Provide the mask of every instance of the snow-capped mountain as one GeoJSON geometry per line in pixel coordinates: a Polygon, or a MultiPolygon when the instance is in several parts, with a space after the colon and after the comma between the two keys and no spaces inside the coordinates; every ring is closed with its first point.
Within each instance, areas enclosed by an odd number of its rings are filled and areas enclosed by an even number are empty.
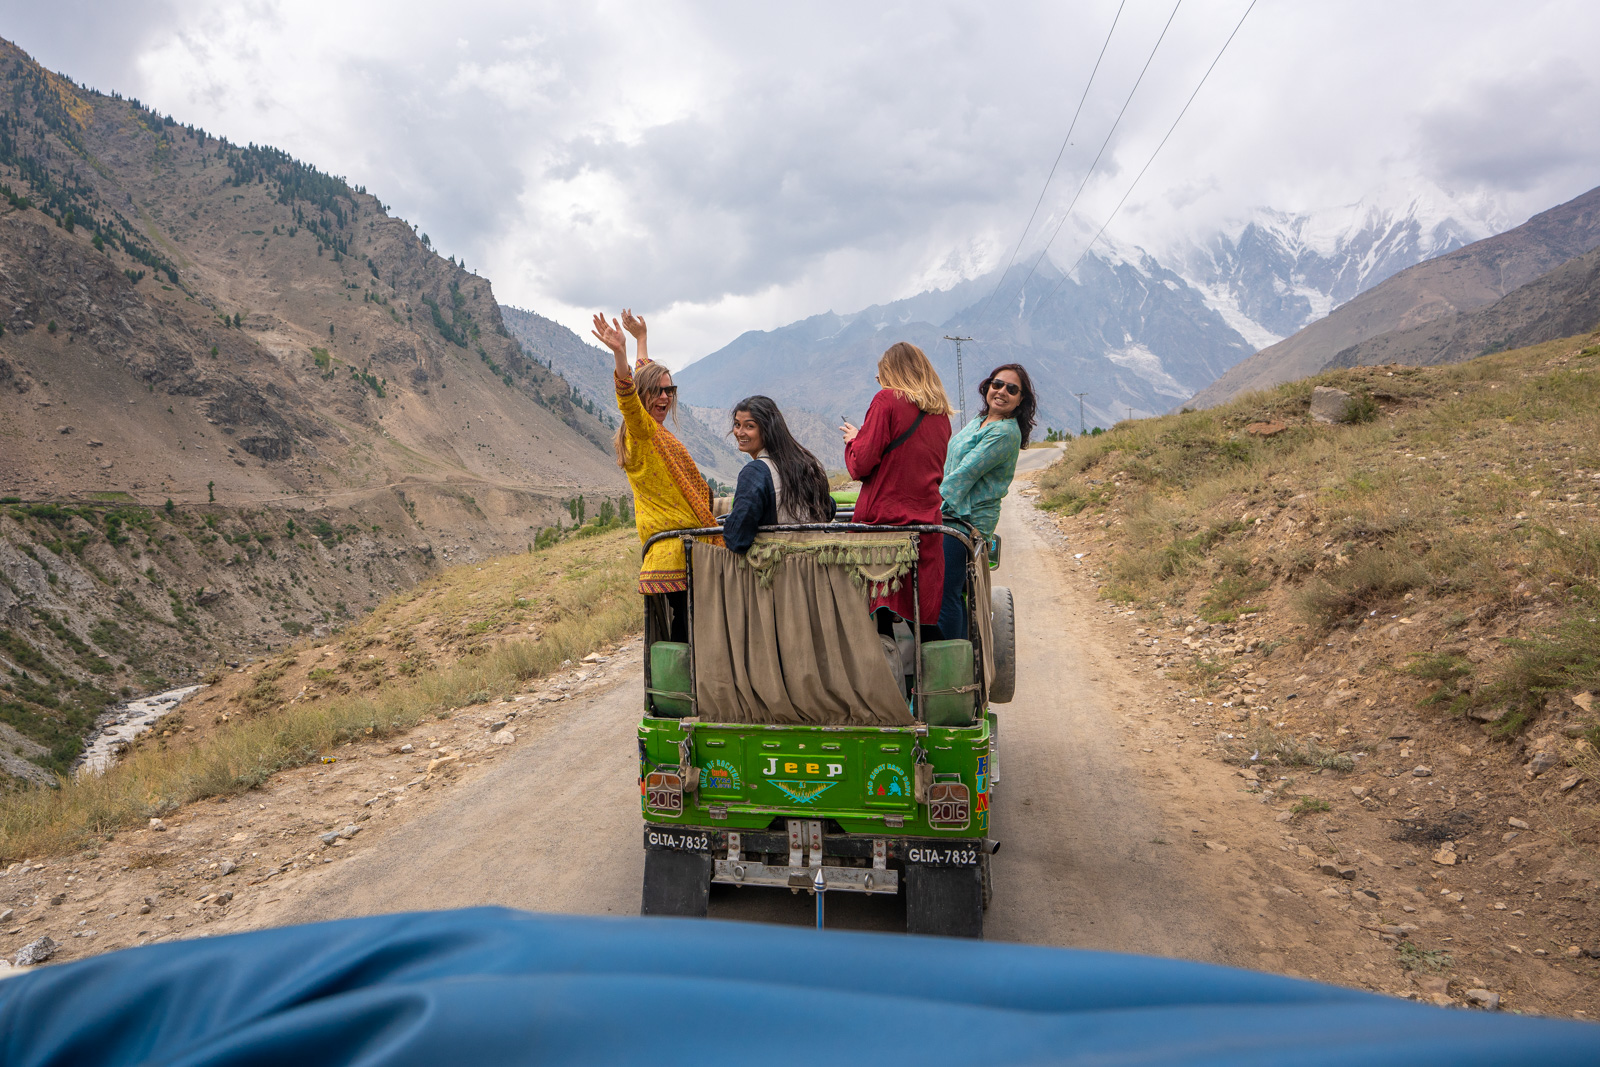
{"type": "Polygon", "coordinates": [[[1453,198],[1434,191],[1397,202],[1379,193],[1349,205],[1296,214],[1262,208],[1243,221],[1200,240],[1181,244],[1161,253],[1171,267],[1204,294],[1207,301],[1257,349],[1273,344],[1405,268],[1447,253],[1504,229],[1504,222],[1485,204],[1453,198]]]}
{"type": "Polygon", "coordinates": [[[976,383],[993,365],[1016,361],[1029,367],[1039,392],[1040,424],[1078,430],[1080,414],[1089,426],[1172,410],[1211,384],[1237,363],[1407,267],[1494,233],[1499,221],[1483,206],[1430,190],[1405,199],[1379,194],[1352,205],[1298,214],[1262,209],[1224,230],[1151,248],[1101,241],[1067,275],[1048,257],[1029,275],[1027,256],[1001,279],[993,271],[850,314],[823,313],[771,331],[753,331],[679,372],[675,378],[697,405],[725,405],[752,393],[767,393],[785,406],[821,414],[818,426],[836,423],[840,414],[859,415],[874,390],[872,371],[877,357],[892,341],[909,340],[928,351],[955,401],[958,376],[950,333],[976,338],[964,351],[968,414],[977,411],[976,383]]]}

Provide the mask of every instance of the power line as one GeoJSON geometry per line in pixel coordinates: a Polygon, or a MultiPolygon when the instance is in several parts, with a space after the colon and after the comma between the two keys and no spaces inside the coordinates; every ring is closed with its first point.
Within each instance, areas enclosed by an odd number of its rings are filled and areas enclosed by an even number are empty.
{"type": "Polygon", "coordinates": [[[1126,2],[1122,0],[1118,8],[1075,111],[1060,150],[1046,178],[1038,199],[1011,255],[998,277],[996,286],[979,317],[983,318],[1003,284],[1006,273],[1017,257],[1045,196],[1066,149],[1070,143],[1075,127],[1126,2]]]}
{"type": "MultiPolygon", "coordinates": [[[[1035,311],[1053,296],[1082,262],[1092,248],[1102,236],[1168,140],[1240,29],[1258,0],[1252,0],[1206,71],[1167,132],[1099,230],[1085,247],[1071,268],[1065,272],[1045,298],[1035,304],[1035,311]]],[[[1029,312],[1030,322],[1034,312],[1029,312]]]]}
{"type": "Polygon", "coordinates": [[[1181,6],[1182,0],[1177,0],[1159,36],[1107,135],[1072,199],[1063,213],[1060,221],[1031,267],[1018,290],[1020,294],[1039,266],[1070,215],[1110,142],[1143,78],[1147,72],[1161,43],[1181,6]]]}

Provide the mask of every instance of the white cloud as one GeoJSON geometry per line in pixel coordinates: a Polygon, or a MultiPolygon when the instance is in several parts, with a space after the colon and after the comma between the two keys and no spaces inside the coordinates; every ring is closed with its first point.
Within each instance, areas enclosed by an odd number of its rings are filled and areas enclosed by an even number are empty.
{"type": "MultiPolygon", "coordinates": [[[[363,2],[265,0],[223,5],[0,1],[4,30],[47,64],[105,90],[116,89],[234,140],[271,143],[369,188],[432,236],[437,247],[493,279],[500,297],[583,328],[591,305],[632,305],[652,316],[659,354],[681,364],[738,335],[829,308],[848,311],[987,269],[1009,253],[1058,147],[1116,3],[755,5],[363,2]]],[[[1584,52],[1600,27],[1600,9],[1574,2],[1309,5],[1262,0],[1111,232],[1120,241],[1157,247],[1263,204],[1291,211],[1345,204],[1416,179],[1491,204],[1513,222],[1590,187],[1600,169],[1600,145],[1586,135],[1600,106],[1600,77],[1584,52]]],[[[1149,155],[1249,0],[1221,0],[1182,8],[1053,255],[1070,263],[1149,155]]],[[[1052,227],[1124,99],[1171,7],[1131,0],[1042,214],[1052,227]]]]}

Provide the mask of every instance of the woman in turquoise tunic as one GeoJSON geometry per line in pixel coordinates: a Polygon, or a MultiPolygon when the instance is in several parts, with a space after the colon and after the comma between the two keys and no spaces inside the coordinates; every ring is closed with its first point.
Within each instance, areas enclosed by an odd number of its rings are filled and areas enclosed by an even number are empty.
{"type": "MultiPolygon", "coordinates": [[[[1037,406],[1030,377],[1022,364],[1010,363],[998,367],[978,385],[982,403],[979,414],[950,440],[941,486],[943,517],[976,527],[985,538],[993,536],[998,520],[1001,501],[1010,486],[1020,449],[1029,443],[1037,406]]],[[[938,628],[945,639],[967,638],[967,618],[961,601],[966,579],[967,549],[958,539],[946,535],[943,592],[938,628]]]]}

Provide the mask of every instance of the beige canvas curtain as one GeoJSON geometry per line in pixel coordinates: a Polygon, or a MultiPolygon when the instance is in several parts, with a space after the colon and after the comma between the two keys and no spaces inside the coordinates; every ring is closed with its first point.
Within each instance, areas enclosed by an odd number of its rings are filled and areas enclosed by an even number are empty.
{"type": "Polygon", "coordinates": [[[914,722],[887,663],[868,609],[867,585],[900,578],[909,536],[839,533],[809,539],[802,533],[760,535],[752,552],[759,566],[719,546],[696,542],[692,548],[695,679],[698,710],[703,721],[773,724],[904,726],[914,722]]]}

